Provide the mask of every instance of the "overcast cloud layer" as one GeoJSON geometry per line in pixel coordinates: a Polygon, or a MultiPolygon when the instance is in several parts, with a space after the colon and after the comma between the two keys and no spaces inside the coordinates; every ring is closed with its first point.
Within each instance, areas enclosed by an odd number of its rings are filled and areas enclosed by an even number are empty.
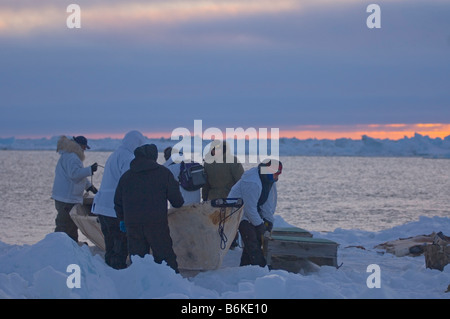
{"type": "Polygon", "coordinates": [[[24,135],[47,136],[62,134],[114,133],[137,129],[147,132],[169,132],[178,126],[193,129],[194,119],[202,119],[204,127],[275,127],[292,130],[305,125],[346,125],[408,123],[450,123],[450,3],[443,1],[377,1],[381,8],[381,29],[369,29],[366,25],[368,3],[360,1],[139,1],[77,1],[81,8],[81,29],[68,29],[66,25],[68,1],[0,1],[0,136],[24,135]]]}

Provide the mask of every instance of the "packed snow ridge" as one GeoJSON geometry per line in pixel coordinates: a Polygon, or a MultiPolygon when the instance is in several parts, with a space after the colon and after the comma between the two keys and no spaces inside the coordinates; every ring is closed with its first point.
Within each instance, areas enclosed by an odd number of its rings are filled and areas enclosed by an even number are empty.
{"type": "MultiPolygon", "coordinates": [[[[450,293],[446,292],[450,281],[450,265],[441,270],[427,268],[424,255],[398,257],[373,247],[386,241],[442,231],[447,236],[450,232],[450,218],[422,216],[419,220],[378,232],[338,229],[332,232],[324,233],[313,232],[314,237],[328,239],[339,243],[338,260],[340,267],[322,266],[309,273],[293,273],[282,270],[270,270],[266,267],[252,266],[238,267],[242,249],[229,250],[220,269],[202,272],[186,279],[165,264],[156,264],[150,254],[142,258],[135,256],[130,267],[117,271],[106,265],[102,256],[91,246],[80,246],[63,233],[50,233],[34,245],[13,245],[0,242],[0,299],[51,299],[55,298],[68,299],[139,299],[160,298],[169,299],[316,299],[450,299],[450,293]],[[377,264],[380,269],[380,287],[373,287],[368,284],[371,274],[367,266],[377,264]],[[79,285],[75,285],[76,280],[72,281],[76,272],[67,266],[79,266],[79,285]]],[[[277,216],[275,227],[290,226],[283,219],[277,216]]]]}
{"type": "MultiPolygon", "coordinates": [[[[417,133],[412,137],[405,137],[399,140],[381,139],[372,138],[365,135],[359,140],[344,138],[334,140],[324,139],[312,139],[300,140],[296,138],[280,138],[278,142],[279,148],[279,155],[284,156],[364,156],[397,157],[420,157],[443,158],[450,158],[450,135],[444,138],[431,138],[417,133]]],[[[0,150],[55,150],[59,136],[50,138],[30,139],[0,138],[0,150]]],[[[101,139],[90,139],[89,143],[91,147],[91,151],[114,151],[120,144],[122,139],[105,138],[101,139]]],[[[160,151],[169,146],[175,146],[180,140],[172,140],[168,138],[160,138],[158,139],[148,139],[148,143],[154,143],[160,151]]],[[[267,141],[267,155],[276,155],[275,143],[267,141]],[[271,145],[275,149],[272,154],[271,145]]],[[[245,149],[247,153],[252,142],[247,140],[245,143],[245,149]]],[[[211,141],[205,140],[200,141],[203,148],[211,141]]],[[[235,149],[239,150],[238,144],[241,141],[235,141],[235,149]]],[[[194,146],[194,139],[190,145],[194,146]]]]}

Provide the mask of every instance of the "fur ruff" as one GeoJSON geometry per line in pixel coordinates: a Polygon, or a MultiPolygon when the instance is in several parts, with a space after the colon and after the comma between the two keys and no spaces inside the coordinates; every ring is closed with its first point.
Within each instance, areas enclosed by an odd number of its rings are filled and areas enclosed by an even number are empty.
{"type": "Polygon", "coordinates": [[[59,152],[62,151],[70,153],[74,153],[79,157],[81,161],[84,161],[85,157],[84,151],[83,150],[79,144],[72,139],[70,139],[65,136],[61,136],[58,141],[57,144],[57,150],[55,151],[59,152]]]}

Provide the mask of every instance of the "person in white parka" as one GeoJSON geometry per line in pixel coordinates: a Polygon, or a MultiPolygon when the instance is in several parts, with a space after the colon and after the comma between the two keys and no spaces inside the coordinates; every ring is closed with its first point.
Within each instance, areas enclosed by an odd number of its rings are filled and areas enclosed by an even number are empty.
{"type": "Polygon", "coordinates": [[[258,265],[262,267],[266,267],[266,261],[262,249],[262,238],[265,232],[272,230],[277,202],[277,190],[276,183],[282,171],[282,163],[276,160],[269,160],[262,163],[255,167],[248,170],[243,174],[241,178],[232,188],[228,196],[230,198],[242,198],[244,203],[244,213],[239,226],[239,232],[244,244],[240,264],[241,266],[250,265],[258,265]]]}
{"type": "Polygon", "coordinates": [[[83,196],[85,191],[91,191],[96,194],[97,190],[91,183],[87,177],[91,176],[97,169],[98,164],[96,163],[84,168],[83,162],[85,159],[84,151],[90,148],[87,143],[87,139],[83,136],[79,136],[71,138],[62,135],[58,140],[57,145],[57,151],[60,155],[55,170],[55,174],[51,197],[55,202],[55,207],[57,211],[55,232],[63,232],[78,243],[78,228],[70,216],[70,211],[74,205],[83,203],[83,196]]]}
{"type": "Polygon", "coordinates": [[[144,145],[147,139],[138,131],[133,130],[127,133],[124,137],[120,145],[109,157],[105,165],[103,176],[100,188],[94,199],[91,212],[98,216],[105,241],[106,250],[105,255],[105,262],[113,268],[118,269],[126,268],[126,260],[128,255],[126,233],[120,230],[120,222],[116,215],[114,207],[114,196],[120,178],[130,167],[130,162],[135,158],[134,151],[137,147],[144,145]]]}

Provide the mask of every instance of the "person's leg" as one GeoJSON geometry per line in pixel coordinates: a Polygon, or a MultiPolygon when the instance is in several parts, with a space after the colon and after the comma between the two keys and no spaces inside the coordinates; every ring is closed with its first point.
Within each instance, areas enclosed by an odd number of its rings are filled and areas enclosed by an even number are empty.
{"type": "Polygon", "coordinates": [[[150,244],[155,262],[162,263],[162,261],[166,261],[167,264],[178,273],[179,271],[175,253],[173,249],[173,244],[172,240],[170,236],[170,232],[168,224],[148,224],[145,228],[146,237],[150,244]]]}
{"type": "Polygon", "coordinates": [[[78,243],[78,228],[71,218],[69,213],[71,209],[75,206],[75,204],[67,203],[62,202],[55,200],[55,207],[57,211],[57,215],[55,221],[55,232],[63,232],[67,234],[71,238],[78,243]]]}
{"type": "Polygon", "coordinates": [[[108,217],[102,215],[98,215],[98,218],[100,222],[102,232],[104,237],[105,245],[105,263],[112,267],[111,261],[111,257],[113,253],[113,240],[112,236],[110,232],[110,226],[109,222],[108,217]]]}
{"type": "Polygon", "coordinates": [[[230,250],[231,248],[232,250],[237,247],[239,246],[239,232],[236,232],[235,238],[234,239],[230,246],[230,250]]]}
{"type": "Polygon", "coordinates": [[[240,266],[251,265],[258,265],[262,267],[266,267],[266,260],[265,260],[261,246],[262,246],[262,239],[257,235],[256,228],[251,223],[244,219],[239,226],[239,231],[244,244],[243,251],[241,258],[240,266]]]}
{"type": "Polygon", "coordinates": [[[112,222],[113,226],[111,230],[114,242],[113,243],[113,249],[114,255],[113,253],[112,259],[113,267],[117,269],[123,269],[127,267],[127,263],[126,263],[128,255],[127,238],[127,234],[120,230],[120,220],[114,217],[112,222]]]}
{"type": "Polygon", "coordinates": [[[137,256],[143,257],[147,254],[149,254],[150,247],[145,237],[144,232],[144,225],[126,225],[127,232],[126,233],[127,238],[128,252],[130,256],[135,255],[139,255],[137,256]]]}
{"type": "Polygon", "coordinates": [[[126,261],[128,254],[127,241],[126,237],[126,233],[121,232],[119,225],[120,222],[117,218],[108,216],[98,215],[100,222],[102,231],[104,236],[106,249],[105,254],[105,262],[113,268],[117,269],[121,269],[126,268],[126,261]]]}

